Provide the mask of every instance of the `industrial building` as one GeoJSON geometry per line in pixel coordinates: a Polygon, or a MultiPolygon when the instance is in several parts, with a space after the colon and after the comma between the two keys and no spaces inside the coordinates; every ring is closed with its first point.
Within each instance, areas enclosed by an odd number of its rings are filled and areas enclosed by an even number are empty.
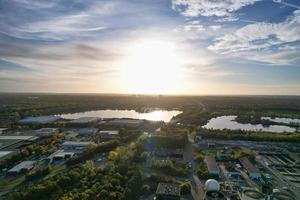
{"type": "Polygon", "coordinates": [[[205,157],[204,161],[206,162],[208,170],[209,175],[219,177],[220,173],[220,170],[217,164],[215,157],[209,156],[205,156],[205,157]]]}
{"type": "Polygon", "coordinates": [[[55,152],[48,157],[50,163],[51,163],[56,160],[60,160],[72,158],[75,154],[75,152],[69,151],[59,150],[55,152]]]}
{"type": "Polygon", "coordinates": [[[67,141],[62,144],[64,150],[73,150],[78,152],[78,151],[80,152],[84,150],[88,145],[92,145],[96,143],[92,142],[79,142],[67,141]]]}
{"type": "Polygon", "coordinates": [[[40,116],[38,117],[30,117],[23,119],[18,122],[21,124],[30,125],[45,124],[52,123],[62,118],[59,116],[40,116]]]}
{"type": "Polygon", "coordinates": [[[49,136],[54,134],[59,133],[59,129],[57,128],[40,128],[42,129],[35,130],[36,135],[41,136],[49,136]]]}
{"type": "Polygon", "coordinates": [[[113,130],[103,130],[99,132],[102,140],[109,140],[114,139],[119,137],[119,131],[113,130]]]}
{"type": "Polygon", "coordinates": [[[22,172],[26,172],[29,171],[34,168],[34,166],[36,163],[36,161],[24,161],[20,163],[9,170],[8,171],[9,174],[18,174],[22,172]]]}
{"type": "Polygon", "coordinates": [[[98,123],[101,119],[102,118],[94,117],[80,117],[82,118],[78,118],[71,121],[68,123],[73,124],[84,125],[98,123]]]}
{"type": "Polygon", "coordinates": [[[81,136],[90,135],[97,134],[99,130],[98,128],[81,128],[73,130],[77,132],[79,132],[77,133],[81,136]]]}
{"type": "Polygon", "coordinates": [[[15,152],[13,151],[0,151],[0,159],[4,159],[13,154],[15,152]]]}
{"type": "Polygon", "coordinates": [[[143,124],[143,120],[131,119],[115,119],[108,122],[108,124],[112,125],[121,126],[136,127],[138,127],[142,125],[143,124]]]}
{"type": "Polygon", "coordinates": [[[166,183],[159,183],[156,191],[155,200],[180,200],[180,194],[181,192],[180,185],[176,184],[166,183]]]}
{"type": "Polygon", "coordinates": [[[257,167],[252,164],[247,157],[243,157],[239,159],[241,163],[246,170],[248,174],[251,179],[257,179],[261,178],[261,174],[257,168],[257,167]]]}

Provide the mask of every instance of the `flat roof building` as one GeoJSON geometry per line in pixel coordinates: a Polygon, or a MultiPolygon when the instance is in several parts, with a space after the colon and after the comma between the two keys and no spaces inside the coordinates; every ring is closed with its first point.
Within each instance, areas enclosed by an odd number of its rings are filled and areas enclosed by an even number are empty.
{"type": "Polygon", "coordinates": [[[112,120],[108,122],[110,125],[125,126],[134,127],[138,127],[142,125],[143,121],[144,120],[132,119],[115,119],[113,120],[112,120]]]}
{"type": "Polygon", "coordinates": [[[51,164],[54,160],[59,160],[72,158],[75,154],[75,152],[69,151],[59,150],[55,152],[48,157],[48,158],[50,161],[51,164]]]}
{"type": "Polygon", "coordinates": [[[98,133],[100,133],[101,139],[106,140],[114,139],[115,138],[119,137],[119,131],[113,130],[103,130],[98,133]]]}
{"type": "Polygon", "coordinates": [[[206,156],[204,160],[206,162],[208,170],[208,173],[213,176],[219,176],[220,174],[220,170],[217,164],[215,157],[210,156],[206,156]]]}
{"type": "Polygon", "coordinates": [[[72,150],[83,151],[88,145],[92,145],[96,143],[92,142],[77,142],[71,141],[67,141],[62,144],[63,145],[63,149],[68,150],[72,150]]]}
{"type": "Polygon", "coordinates": [[[59,133],[59,129],[57,128],[40,128],[42,129],[35,130],[35,133],[39,136],[49,136],[54,134],[59,133]]]}
{"type": "Polygon", "coordinates": [[[78,118],[71,121],[70,123],[75,124],[85,124],[96,123],[100,121],[102,119],[98,117],[80,117],[82,118],[78,118]]]}
{"type": "Polygon", "coordinates": [[[19,123],[24,124],[32,125],[33,124],[43,124],[52,123],[62,118],[60,116],[56,116],[52,115],[53,116],[44,116],[34,117],[30,117],[20,120],[19,123]]]}
{"type": "Polygon", "coordinates": [[[257,167],[252,164],[247,157],[243,157],[239,159],[244,168],[246,169],[248,174],[251,179],[256,179],[261,178],[261,174],[257,168],[257,167]]]}
{"type": "Polygon", "coordinates": [[[29,136],[25,135],[27,136],[23,135],[0,135],[0,141],[3,140],[22,140],[29,141],[33,141],[37,139],[39,138],[37,136],[27,135],[29,136]]]}
{"type": "Polygon", "coordinates": [[[81,128],[74,130],[80,134],[78,135],[90,135],[97,134],[99,130],[98,128],[81,128]]]}
{"type": "Polygon", "coordinates": [[[15,174],[20,173],[24,171],[25,172],[30,170],[33,169],[33,168],[36,163],[36,161],[24,161],[20,163],[9,170],[8,169],[8,173],[15,174]]]}
{"type": "Polygon", "coordinates": [[[2,159],[8,156],[13,153],[15,152],[13,151],[0,151],[0,159],[2,159]]]}
{"type": "Polygon", "coordinates": [[[155,199],[158,200],[180,200],[180,196],[181,191],[180,186],[179,184],[163,183],[159,183],[157,188],[156,193],[155,199]]]}

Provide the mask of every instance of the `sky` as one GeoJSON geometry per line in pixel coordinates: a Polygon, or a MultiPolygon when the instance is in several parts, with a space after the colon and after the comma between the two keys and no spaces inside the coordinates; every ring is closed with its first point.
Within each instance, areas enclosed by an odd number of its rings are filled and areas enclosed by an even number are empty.
{"type": "Polygon", "coordinates": [[[0,92],[44,92],[67,93],[124,93],[147,94],[232,95],[244,94],[275,95],[300,95],[300,1],[295,0],[104,0],[0,0],[0,92]]]}

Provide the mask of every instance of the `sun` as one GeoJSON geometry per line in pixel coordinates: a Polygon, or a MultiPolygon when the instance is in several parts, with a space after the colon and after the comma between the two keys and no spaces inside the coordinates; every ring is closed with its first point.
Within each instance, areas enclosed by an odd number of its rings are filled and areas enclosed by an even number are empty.
{"type": "Polygon", "coordinates": [[[127,91],[131,93],[148,94],[168,94],[177,93],[180,88],[181,78],[181,70],[183,62],[182,63],[183,58],[178,52],[177,46],[173,43],[168,41],[154,40],[144,40],[136,44],[131,44],[128,50],[128,55],[122,63],[123,69],[123,80],[127,91]]]}

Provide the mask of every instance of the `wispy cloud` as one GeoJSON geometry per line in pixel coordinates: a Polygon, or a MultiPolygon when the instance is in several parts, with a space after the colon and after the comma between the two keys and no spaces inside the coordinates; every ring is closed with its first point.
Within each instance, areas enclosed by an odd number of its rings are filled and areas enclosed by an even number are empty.
{"type": "MultiPolygon", "coordinates": [[[[281,52],[281,56],[275,56],[283,45],[291,47],[295,45],[298,46],[298,42],[300,41],[300,10],[295,10],[293,15],[288,18],[284,21],[279,23],[268,23],[262,22],[250,24],[243,27],[237,30],[233,33],[228,34],[224,36],[217,38],[214,43],[207,48],[211,50],[223,54],[235,54],[252,55],[248,58],[260,58],[260,56],[253,57],[253,54],[260,54],[263,52],[267,53],[277,62],[287,56],[281,52]],[[273,57],[269,54],[274,53],[273,57]]],[[[300,53],[290,49],[286,55],[300,53]]],[[[290,59],[285,59],[284,64],[287,60],[294,61],[290,59]]],[[[271,58],[269,62],[272,62],[271,58]]],[[[283,62],[278,62],[281,64],[283,62]]]]}
{"type": "Polygon", "coordinates": [[[185,16],[193,17],[200,16],[208,16],[227,17],[227,19],[234,19],[231,17],[233,13],[242,8],[246,6],[254,4],[255,2],[262,1],[260,0],[219,0],[215,1],[207,0],[172,0],[172,5],[173,9],[178,11],[185,16]]]}

